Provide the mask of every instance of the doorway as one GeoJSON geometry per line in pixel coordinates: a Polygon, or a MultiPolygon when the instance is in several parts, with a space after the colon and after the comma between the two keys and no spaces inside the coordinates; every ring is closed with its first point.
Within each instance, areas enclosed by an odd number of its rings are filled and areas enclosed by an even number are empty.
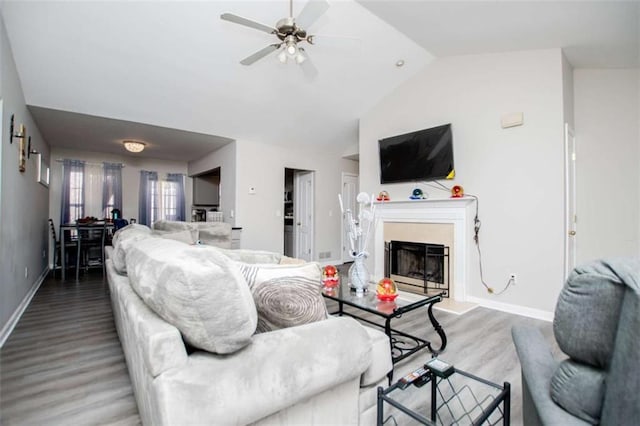
{"type": "MultiPolygon", "coordinates": [[[[342,173],[342,186],[341,195],[345,212],[349,209],[354,213],[354,217],[356,217],[357,210],[356,199],[358,191],[358,175],[349,173],[342,173]]],[[[350,253],[351,250],[349,244],[349,226],[346,220],[346,216],[343,212],[342,217],[342,262],[345,263],[354,261],[350,253]]]]}
{"type": "Polygon", "coordinates": [[[285,168],[284,203],[284,255],[310,261],[314,260],[315,222],[314,214],[315,172],[311,171],[285,168]]]}

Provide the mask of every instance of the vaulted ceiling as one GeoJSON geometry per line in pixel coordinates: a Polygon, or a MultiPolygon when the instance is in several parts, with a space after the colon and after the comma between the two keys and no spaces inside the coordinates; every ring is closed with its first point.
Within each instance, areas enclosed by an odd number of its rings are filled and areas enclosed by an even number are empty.
{"type": "MultiPolygon", "coordinates": [[[[277,40],[275,36],[220,20],[220,13],[231,12],[272,26],[288,14],[288,1],[72,1],[3,1],[1,8],[27,104],[31,107],[41,131],[51,145],[122,153],[121,139],[138,137],[149,143],[144,155],[189,161],[233,139],[344,151],[357,142],[358,119],[389,92],[439,56],[562,47],[575,67],[638,67],[639,2],[441,1],[330,1],[330,10],[307,30],[313,34],[349,37],[305,47],[318,72],[314,80],[307,79],[296,64],[280,64],[274,53],[250,66],[239,65],[239,60],[277,40]],[[406,63],[401,68],[394,65],[401,59],[406,63]]],[[[293,1],[294,16],[302,9],[306,1],[293,1]]]]}

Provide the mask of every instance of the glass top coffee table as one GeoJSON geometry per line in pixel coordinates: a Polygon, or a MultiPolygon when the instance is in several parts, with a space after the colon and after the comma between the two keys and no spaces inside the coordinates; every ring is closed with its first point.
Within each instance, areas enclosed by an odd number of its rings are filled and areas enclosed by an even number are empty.
{"type": "MultiPolygon", "coordinates": [[[[400,294],[394,301],[382,301],[377,298],[374,284],[369,284],[369,290],[363,294],[358,294],[348,286],[347,276],[341,276],[339,285],[334,288],[323,288],[322,293],[325,298],[336,301],[338,305],[338,310],[330,313],[332,315],[346,315],[384,329],[385,333],[390,337],[392,359],[394,364],[425,348],[435,355],[444,350],[447,343],[446,335],[442,327],[436,319],[433,312],[433,305],[443,299],[444,292],[433,295],[412,295],[411,299],[400,294]],[[392,327],[392,320],[398,318],[407,313],[426,306],[429,321],[440,338],[440,346],[435,349],[431,342],[424,339],[392,327]],[[359,311],[369,313],[381,318],[384,324],[374,321],[375,317],[371,319],[360,315],[359,311]],[[345,312],[345,306],[355,308],[345,312]]],[[[393,378],[390,372],[389,379],[393,378]]]]}

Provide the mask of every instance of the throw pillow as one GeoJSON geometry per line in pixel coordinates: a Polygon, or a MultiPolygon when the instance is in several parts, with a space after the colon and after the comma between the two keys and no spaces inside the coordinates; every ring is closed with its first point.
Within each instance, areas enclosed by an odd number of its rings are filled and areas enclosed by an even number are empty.
{"type": "Polygon", "coordinates": [[[283,255],[281,258],[279,263],[284,265],[287,264],[302,264],[306,263],[306,261],[302,259],[286,256],[283,255]]]}
{"type": "Polygon", "coordinates": [[[551,379],[551,396],[553,400],[567,411],[577,417],[591,424],[599,424],[600,416],[604,397],[606,373],[602,370],[598,369],[570,360],[566,360],[561,363],[551,379]]]}
{"type": "Polygon", "coordinates": [[[229,249],[231,248],[231,225],[223,222],[207,222],[203,223],[199,223],[195,225],[198,232],[198,239],[204,244],[229,249]]]}
{"type": "Polygon", "coordinates": [[[278,253],[267,251],[244,249],[231,249],[217,248],[220,252],[235,261],[251,264],[278,264],[280,259],[283,256],[278,253]]]}
{"type": "Polygon", "coordinates": [[[169,239],[182,242],[188,244],[193,244],[196,242],[193,238],[192,231],[188,230],[184,230],[182,231],[174,232],[154,231],[154,234],[162,238],[169,239]]]}
{"type": "Polygon", "coordinates": [[[251,293],[243,276],[229,258],[206,246],[188,245],[176,241],[159,238],[151,238],[138,242],[130,248],[126,258],[129,280],[133,289],[138,295],[154,312],[181,332],[185,341],[197,348],[216,353],[225,354],[233,353],[250,343],[251,336],[255,333],[257,318],[256,310],[251,293]]]}
{"type": "Polygon", "coordinates": [[[258,314],[257,333],[271,331],[319,321],[328,318],[326,306],[321,293],[321,269],[317,263],[309,263],[298,265],[248,264],[236,262],[249,285],[258,314]]]}
{"type": "Polygon", "coordinates": [[[119,274],[126,274],[126,255],[130,247],[137,241],[153,237],[151,229],[144,225],[136,224],[131,224],[117,231],[112,238],[113,252],[110,258],[112,261],[114,267],[119,274]]]}

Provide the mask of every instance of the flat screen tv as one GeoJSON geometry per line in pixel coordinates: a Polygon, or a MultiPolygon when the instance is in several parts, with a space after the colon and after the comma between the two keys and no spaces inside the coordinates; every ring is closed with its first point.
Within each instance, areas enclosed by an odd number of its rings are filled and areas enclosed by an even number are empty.
{"type": "Polygon", "coordinates": [[[454,164],[451,123],[439,126],[379,140],[380,178],[382,184],[444,179],[453,174],[454,164]]]}

